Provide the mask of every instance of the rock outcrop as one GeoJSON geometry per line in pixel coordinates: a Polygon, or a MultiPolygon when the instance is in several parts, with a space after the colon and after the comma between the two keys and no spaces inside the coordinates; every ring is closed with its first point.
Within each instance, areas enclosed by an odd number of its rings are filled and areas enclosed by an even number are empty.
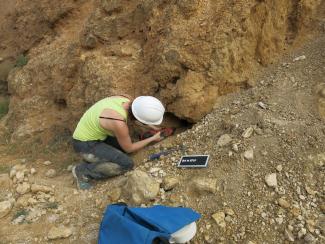
{"type": "MultiPolygon", "coordinates": [[[[211,111],[219,96],[250,85],[250,78],[258,67],[269,64],[291,44],[299,43],[310,32],[307,27],[316,21],[317,9],[322,2],[318,0],[290,1],[255,1],[251,0],[233,1],[192,0],[182,1],[145,1],[103,0],[101,1],[66,1],[58,6],[51,2],[43,1],[39,8],[41,15],[37,19],[33,8],[19,11],[19,4],[26,5],[26,1],[18,2],[16,16],[12,21],[20,28],[30,29],[32,24],[42,30],[37,32],[29,31],[25,33],[35,33],[33,37],[23,36],[27,46],[21,46],[20,50],[27,50],[28,63],[24,66],[13,70],[8,79],[11,97],[10,110],[7,120],[14,139],[46,132],[64,133],[67,128],[71,132],[80,116],[90,105],[99,99],[113,94],[126,93],[133,95],[149,94],[160,97],[169,111],[178,117],[194,123],[211,111]],[[39,26],[37,22],[48,23],[45,27],[39,26]],[[32,46],[28,40],[34,40],[32,46]],[[25,24],[19,25],[23,19],[25,24]]],[[[12,44],[6,40],[3,50],[10,49],[12,44]]],[[[14,31],[14,37],[21,32],[14,31]]],[[[39,0],[32,4],[38,5],[39,0]]]]}

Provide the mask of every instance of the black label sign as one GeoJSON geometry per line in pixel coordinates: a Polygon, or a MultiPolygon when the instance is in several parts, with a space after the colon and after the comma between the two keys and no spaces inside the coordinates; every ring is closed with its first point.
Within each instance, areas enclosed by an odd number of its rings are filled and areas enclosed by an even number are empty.
{"type": "Polygon", "coordinates": [[[209,157],[209,155],[189,155],[187,156],[182,156],[182,157],[178,164],[178,167],[206,167],[208,163],[209,157]]]}

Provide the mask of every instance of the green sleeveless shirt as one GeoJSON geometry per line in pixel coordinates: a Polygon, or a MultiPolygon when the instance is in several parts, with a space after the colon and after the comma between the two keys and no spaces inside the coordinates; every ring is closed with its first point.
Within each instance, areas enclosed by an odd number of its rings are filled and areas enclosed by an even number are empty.
{"type": "Polygon", "coordinates": [[[104,109],[111,109],[119,113],[126,121],[127,119],[127,111],[123,108],[122,104],[129,101],[129,99],[124,97],[109,97],[101,100],[97,102],[86,111],[80,120],[73,134],[73,138],[82,141],[101,140],[105,140],[108,135],[113,136],[115,135],[110,131],[106,130],[101,127],[99,123],[99,119],[100,115],[104,109]]]}

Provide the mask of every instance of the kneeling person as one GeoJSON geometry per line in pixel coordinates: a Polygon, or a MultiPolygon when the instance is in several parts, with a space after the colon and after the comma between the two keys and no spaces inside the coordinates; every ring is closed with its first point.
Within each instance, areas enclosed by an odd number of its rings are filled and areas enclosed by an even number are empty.
{"type": "Polygon", "coordinates": [[[130,136],[127,123],[128,115],[132,116],[139,122],[149,126],[153,126],[161,124],[165,110],[161,102],[154,97],[148,96],[142,96],[138,97],[132,102],[130,98],[122,96],[113,96],[102,99],[89,108],[84,114],[80,120],[73,134],[73,146],[75,151],[79,153],[85,161],[79,164],[73,168],[72,172],[77,181],[79,189],[88,189],[92,186],[87,182],[91,179],[104,179],[124,173],[133,168],[133,160],[126,154],[134,152],[146,146],[153,141],[161,141],[160,132],[146,139],[133,143],[130,136]]]}

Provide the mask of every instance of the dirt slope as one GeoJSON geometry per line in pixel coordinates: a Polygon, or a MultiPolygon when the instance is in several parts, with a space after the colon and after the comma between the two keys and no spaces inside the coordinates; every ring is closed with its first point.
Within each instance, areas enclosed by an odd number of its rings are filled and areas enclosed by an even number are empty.
{"type": "MultiPolygon", "coordinates": [[[[215,109],[191,129],[150,148],[134,156],[139,170],[145,171],[160,183],[166,178],[174,177],[179,184],[169,191],[163,191],[163,185],[154,201],[145,204],[150,205],[157,203],[176,206],[181,205],[191,207],[203,215],[198,224],[198,232],[192,243],[207,243],[324,243],[325,230],[324,199],[325,128],[324,119],[325,90],[325,55],[319,50],[325,50],[325,36],[322,35],[301,49],[289,55],[278,63],[263,70],[254,79],[256,87],[234,94],[221,97],[215,109]],[[186,154],[210,154],[209,166],[205,169],[177,169],[175,165],[181,155],[186,154]],[[157,161],[146,162],[147,153],[181,145],[185,146],[185,151],[176,152],[157,161]],[[265,178],[271,174],[276,174],[276,181],[266,183],[265,178]]],[[[8,167],[21,163],[26,166],[25,181],[50,187],[49,193],[37,192],[18,194],[14,188],[6,187],[1,188],[10,192],[2,195],[2,200],[9,199],[13,204],[12,210],[4,217],[0,219],[0,229],[1,243],[96,243],[97,233],[103,210],[107,204],[117,201],[130,201],[120,193],[128,176],[120,176],[104,182],[100,182],[90,192],[80,192],[75,190],[70,173],[66,169],[71,162],[75,163],[78,159],[69,157],[71,151],[61,150],[61,155],[50,153],[46,156],[14,155],[10,150],[10,145],[1,145],[1,164],[8,167]],[[48,241],[50,229],[54,226],[65,226],[60,235],[70,237],[48,241]],[[55,169],[56,173],[53,177],[48,173],[48,169],[55,169]],[[30,168],[35,168],[37,173],[29,174],[30,168]],[[45,160],[51,160],[53,164],[45,165],[45,160]],[[27,158],[21,161],[22,156],[27,158]]],[[[13,181],[18,180],[17,173],[13,181]]]]}

